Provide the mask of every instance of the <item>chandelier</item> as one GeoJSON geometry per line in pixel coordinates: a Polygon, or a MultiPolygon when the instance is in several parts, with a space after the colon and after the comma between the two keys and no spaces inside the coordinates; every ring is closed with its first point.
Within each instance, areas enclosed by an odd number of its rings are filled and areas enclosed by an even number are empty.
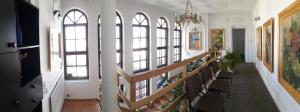
{"type": "Polygon", "coordinates": [[[186,9],[186,10],[181,12],[175,13],[175,21],[181,24],[182,25],[186,24],[190,24],[192,21],[194,24],[198,24],[202,22],[202,17],[195,12],[197,11],[193,9],[191,3],[191,1],[189,0],[187,0],[186,9]]]}

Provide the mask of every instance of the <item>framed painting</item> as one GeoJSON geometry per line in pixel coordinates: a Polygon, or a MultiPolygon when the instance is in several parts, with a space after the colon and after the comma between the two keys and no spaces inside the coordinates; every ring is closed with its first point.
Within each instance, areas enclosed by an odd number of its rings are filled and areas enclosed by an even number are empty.
{"type": "Polygon", "coordinates": [[[54,28],[50,28],[49,30],[48,43],[48,65],[49,63],[48,67],[51,72],[52,70],[56,65],[60,65],[61,61],[61,48],[60,31],[58,31],[58,30],[54,28]]]}
{"type": "Polygon", "coordinates": [[[279,14],[279,45],[279,66],[278,70],[279,78],[279,82],[298,103],[300,106],[300,1],[298,0],[297,0],[287,8],[279,14]]]}
{"type": "Polygon", "coordinates": [[[202,38],[202,32],[190,32],[189,35],[189,49],[192,50],[201,50],[202,48],[202,43],[201,45],[202,40],[201,42],[202,38]]]}
{"type": "Polygon", "coordinates": [[[211,29],[210,32],[210,48],[215,49],[225,49],[225,40],[224,42],[225,38],[225,33],[224,31],[226,30],[222,29],[211,29]]]}
{"type": "Polygon", "coordinates": [[[274,38],[273,33],[273,19],[274,18],[270,19],[266,22],[263,25],[262,30],[263,34],[262,38],[263,36],[262,47],[262,55],[263,63],[267,68],[270,72],[273,72],[273,44],[274,46],[273,42],[274,38]]]}
{"type": "Polygon", "coordinates": [[[260,60],[262,60],[262,27],[258,27],[256,30],[256,44],[257,52],[256,50],[257,58],[260,60]]]}

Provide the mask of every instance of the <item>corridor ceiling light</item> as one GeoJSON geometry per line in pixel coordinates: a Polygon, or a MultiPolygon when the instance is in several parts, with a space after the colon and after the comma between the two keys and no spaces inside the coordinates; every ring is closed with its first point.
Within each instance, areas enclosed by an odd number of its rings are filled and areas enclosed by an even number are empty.
{"type": "Polygon", "coordinates": [[[202,22],[202,18],[198,13],[197,15],[196,10],[193,9],[191,3],[191,1],[189,0],[187,0],[186,8],[185,11],[182,11],[175,13],[175,18],[176,22],[180,23],[182,25],[186,24],[190,24],[192,21],[194,24],[198,24],[202,22]]]}

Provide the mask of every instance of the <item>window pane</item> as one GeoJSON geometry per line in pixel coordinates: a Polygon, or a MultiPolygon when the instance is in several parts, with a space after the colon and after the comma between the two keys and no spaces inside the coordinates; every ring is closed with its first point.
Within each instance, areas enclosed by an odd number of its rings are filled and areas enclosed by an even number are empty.
{"type": "Polygon", "coordinates": [[[118,26],[116,26],[116,36],[115,34],[116,38],[120,38],[120,27],[118,26]]]}
{"type": "Polygon", "coordinates": [[[116,61],[118,65],[120,62],[120,53],[116,53],[116,61]]]}
{"type": "Polygon", "coordinates": [[[75,51],[75,40],[66,40],[66,51],[68,52],[75,51]]]}
{"type": "Polygon", "coordinates": [[[119,50],[120,50],[120,39],[116,39],[116,49],[119,50]]]}
{"type": "Polygon", "coordinates": [[[82,77],[86,77],[87,75],[87,68],[85,67],[77,67],[77,76],[82,77]]]}
{"type": "Polygon", "coordinates": [[[76,76],[77,74],[76,75],[77,71],[76,73],[76,67],[67,67],[67,74],[70,74],[72,76],[76,76]]]}
{"type": "Polygon", "coordinates": [[[140,54],[141,60],[143,60],[147,59],[147,52],[145,51],[141,51],[140,54]]]}
{"type": "Polygon", "coordinates": [[[71,18],[66,17],[64,20],[64,24],[73,24],[73,22],[69,19],[71,18]]]}
{"type": "Polygon", "coordinates": [[[147,48],[147,39],[146,38],[142,38],[140,42],[141,48],[147,48]]]}
{"type": "Polygon", "coordinates": [[[133,61],[137,61],[141,59],[140,58],[139,52],[133,52],[133,61]]]}
{"type": "Polygon", "coordinates": [[[70,13],[66,16],[70,19],[71,19],[72,22],[76,22],[75,18],[74,20],[75,15],[75,11],[70,11],[72,12],[68,12],[70,13]]]}
{"type": "Polygon", "coordinates": [[[140,33],[141,31],[140,37],[147,37],[146,33],[147,34],[146,28],[145,27],[141,27],[140,30],[141,30],[140,33]]]}
{"type": "Polygon", "coordinates": [[[140,39],[133,39],[133,47],[134,49],[139,48],[140,48],[140,39]]]}
{"type": "Polygon", "coordinates": [[[139,62],[134,62],[133,65],[134,65],[134,69],[135,71],[140,69],[139,63],[140,64],[139,62]]]}
{"type": "Polygon", "coordinates": [[[76,43],[76,50],[79,51],[86,51],[86,40],[80,39],[82,40],[77,40],[76,43]]]}
{"type": "Polygon", "coordinates": [[[75,29],[74,27],[66,27],[65,30],[65,35],[66,39],[75,39],[75,31],[74,33],[75,29]]]}
{"type": "Polygon", "coordinates": [[[87,21],[85,17],[86,16],[82,16],[77,22],[78,23],[87,23],[87,21]]]}
{"type": "Polygon", "coordinates": [[[77,65],[86,65],[86,59],[87,59],[86,55],[77,55],[77,65]]]}
{"type": "Polygon", "coordinates": [[[138,27],[133,27],[133,37],[140,37],[140,28],[138,27]]]}
{"type": "Polygon", "coordinates": [[[76,39],[85,39],[86,37],[86,30],[85,26],[77,26],[76,29],[76,39]]]}
{"type": "Polygon", "coordinates": [[[67,66],[76,66],[76,55],[68,55],[66,56],[67,66]]]}

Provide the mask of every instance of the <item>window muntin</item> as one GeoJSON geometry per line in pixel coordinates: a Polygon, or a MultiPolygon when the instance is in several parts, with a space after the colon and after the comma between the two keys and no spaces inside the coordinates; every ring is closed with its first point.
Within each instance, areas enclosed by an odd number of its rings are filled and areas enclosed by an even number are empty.
{"type": "Polygon", "coordinates": [[[181,56],[182,58],[181,53],[181,46],[182,48],[181,41],[182,36],[181,38],[181,31],[182,33],[180,25],[181,24],[175,23],[174,28],[174,36],[173,40],[174,38],[174,44],[173,42],[174,48],[174,52],[173,56],[174,60],[175,63],[181,61],[181,56]]]}
{"type": "Polygon", "coordinates": [[[149,28],[148,21],[147,17],[143,14],[141,13],[137,13],[132,22],[133,28],[133,63],[134,73],[136,73],[149,70],[149,28]]]}
{"type": "MultiPolygon", "coordinates": [[[[137,73],[149,70],[149,25],[148,18],[142,13],[137,13],[134,17],[132,21],[133,31],[133,67],[134,73],[137,73]]],[[[136,99],[139,100],[143,99],[144,98],[148,95],[149,95],[149,80],[145,80],[136,83],[136,99]]]]}
{"type": "Polygon", "coordinates": [[[159,67],[166,66],[168,62],[168,28],[167,21],[162,17],[161,16],[158,20],[157,25],[157,66],[159,67]]]}
{"type": "Polygon", "coordinates": [[[77,9],[72,9],[65,15],[63,23],[64,37],[64,51],[65,67],[64,65],[65,71],[65,79],[67,80],[82,79],[87,79],[89,78],[88,71],[88,55],[87,40],[88,34],[87,36],[88,27],[87,18],[85,14],[81,11],[77,9]]]}

